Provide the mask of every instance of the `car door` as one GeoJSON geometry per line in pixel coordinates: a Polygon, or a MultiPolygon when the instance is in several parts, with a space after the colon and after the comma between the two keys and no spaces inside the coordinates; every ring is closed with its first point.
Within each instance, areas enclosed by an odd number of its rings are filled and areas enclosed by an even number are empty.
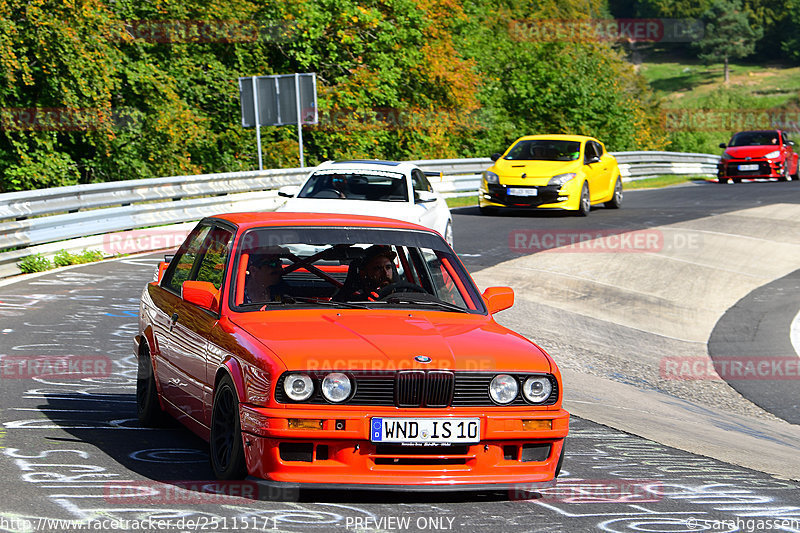
{"type": "Polygon", "coordinates": [[[594,143],[586,140],[584,148],[584,171],[590,192],[590,198],[592,202],[601,196],[602,178],[601,160],[594,143]]]}
{"type": "MultiPolygon", "coordinates": [[[[219,309],[208,310],[182,299],[172,318],[174,322],[171,337],[171,356],[174,363],[177,390],[173,389],[179,407],[189,416],[203,424],[207,419],[206,401],[210,399],[212,386],[207,375],[207,358],[211,333],[219,318],[219,309]]],[[[233,232],[223,227],[214,227],[209,232],[200,250],[191,280],[209,282],[221,292],[233,232]]]]}
{"type": "Polygon", "coordinates": [[[151,295],[157,309],[154,319],[154,333],[159,349],[154,360],[154,373],[164,399],[174,406],[182,410],[188,408],[184,386],[185,380],[181,379],[183,371],[180,367],[180,359],[176,355],[174,347],[175,337],[174,332],[183,304],[181,294],[183,282],[192,279],[198,268],[202,247],[211,229],[211,225],[198,225],[187,238],[172,260],[163,277],[160,285],[151,289],[151,295]]]}
{"type": "Polygon", "coordinates": [[[437,227],[439,212],[438,200],[434,195],[433,188],[425,175],[420,169],[414,168],[411,172],[413,190],[412,201],[415,203],[413,208],[416,215],[416,222],[427,227],[440,231],[442,230],[437,227]]]}
{"type": "Polygon", "coordinates": [[[615,175],[616,161],[614,157],[606,151],[603,145],[596,141],[592,141],[595,146],[596,151],[600,157],[601,181],[599,185],[603,190],[601,194],[598,195],[601,197],[608,197],[612,192],[615,182],[615,175]]]}
{"type": "Polygon", "coordinates": [[[782,138],[782,144],[785,151],[785,164],[787,168],[787,173],[793,176],[797,175],[798,156],[794,150],[794,142],[790,140],[786,132],[781,132],[782,138]]]}

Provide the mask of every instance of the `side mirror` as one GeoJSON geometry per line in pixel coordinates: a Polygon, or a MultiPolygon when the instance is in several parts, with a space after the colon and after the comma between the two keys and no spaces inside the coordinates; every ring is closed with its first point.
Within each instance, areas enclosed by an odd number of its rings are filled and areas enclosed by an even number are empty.
{"type": "Polygon", "coordinates": [[[204,281],[184,281],[182,285],[182,298],[186,301],[208,310],[216,312],[219,306],[219,291],[212,283],[204,281]]]}
{"type": "Polygon", "coordinates": [[[725,149],[727,147],[726,143],[720,143],[719,146],[720,148],[725,149]]]}
{"type": "Polygon", "coordinates": [[[489,287],[483,292],[482,296],[490,313],[493,314],[512,307],[514,302],[514,292],[512,288],[508,287],[489,287]]]}
{"type": "Polygon", "coordinates": [[[295,197],[300,191],[300,187],[298,186],[288,185],[290,186],[283,186],[278,189],[278,196],[289,198],[295,197]]]}
{"type": "Polygon", "coordinates": [[[795,142],[790,140],[785,143],[790,146],[794,146],[795,144],[795,142]]]}
{"type": "Polygon", "coordinates": [[[415,201],[418,203],[425,203],[435,201],[437,198],[436,194],[433,192],[423,190],[421,191],[415,191],[415,201]]]}
{"type": "Polygon", "coordinates": [[[493,161],[497,161],[503,155],[499,153],[493,153],[490,157],[491,160],[493,161]]]}

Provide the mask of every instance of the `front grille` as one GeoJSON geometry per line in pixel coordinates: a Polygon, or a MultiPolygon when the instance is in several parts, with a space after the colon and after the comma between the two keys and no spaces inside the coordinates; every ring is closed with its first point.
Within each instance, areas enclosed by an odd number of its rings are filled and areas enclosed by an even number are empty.
{"type": "Polygon", "coordinates": [[[745,177],[752,176],[768,176],[773,173],[770,163],[765,161],[737,161],[735,162],[728,162],[726,169],[726,175],[729,176],[745,177]],[[744,171],[739,170],[739,164],[758,164],[758,170],[744,171]]]}
{"type": "MultiPolygon", "coordinates": [[[[410,408],[429,407],[433,408],[458,407],[488,407],[497,406],[489,396],[489,385],[494,377],[503,372],[458,372],[438,370],[426,371],[415,370],[394,372],[347,372],[354,386],[354,391],[349,399],[340,405],[377,406],[390,406],[410,408]]],[[[321,395],[320,384],[328,371],[321,372],[307,372],[315,383],[315,392],[308,400],[299,403],[312,404],[331,404],[321,395]]],[[[275,398],[277,402],[287,404],[298,403],[290,401],[283,389],[284,374],[276,381],[275,398]]],[[[554,376],[547,374],[552,387],[552,393],[546,401],[538,405],[545,406],[555,404],[559,396],[558,384],[554,376]]],[[[508,372],[516,377],[520,387],[529,376],[542,374],[508,372]]],[[[525,401],[520,392],[519,396],[507,406],[519,406],[532,405],[525,401]]]]}
{"type": "Polygon", "coordinates": [[[395,404],[399,407],[446,407],[450,404],[453,394],[454,377],[452,372],[444,371],[401,371],[397,373],[396,390],[396,400],[395,404]]]}
{"type": "Polygon", "coordinates": [[[491,201],[511,206],[526,207],[535,207],[543,204],[556,203],[559,196],[559,186],[554,186],[522,187],[514,186],[514,188],[526,188],[537,189],[537,196],[517,196],[507,195],[507,186],[489,184],[488,189],[491,196],[491,201]]]}

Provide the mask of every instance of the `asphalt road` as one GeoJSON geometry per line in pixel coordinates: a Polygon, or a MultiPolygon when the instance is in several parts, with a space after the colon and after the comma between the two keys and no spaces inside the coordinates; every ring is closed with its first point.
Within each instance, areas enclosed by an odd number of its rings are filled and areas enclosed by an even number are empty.
{"type": "MultiPolygon", "coordinates": [[[[153,274],[157,259],[151,256],[105,262],[51,273],[0,287],[0,351],[3,373],[0,380],[0,460],[5,481],[0,488],[0,531],[68,531],[83,528],[98,531],[469,531],[526,531],[557,532],[596,531],[800,531],[800,485],[675,449],[579,419],[573,419],[564,466],[558,486],[538,494],[500,492],[427,494],[284,491],[243,483],[222,487],[230,496],[215,495],[205,444],[177,424],[158,429],[140,428],[136,422],[134,397],[136,369],[133,345],[140,290],[153,274]],[[51,378],[20,363],[43,356],[62,356],[73,363],[75,375],[51,378]],[[51,522],[47,519],[75,519],[81,524],[51,522]]],[[[622,211],[596,209],[584,220],[553,213],[482,217],[470,208],[455,211],[456,247],[470,269],[477,270],[517,256],[508,245],[509,231],[521,228],[606,228],[611,230],[643,228],[752,206],[794,201],[800,196],[800,183],[704,185],[628,193],[622,211]]]]}

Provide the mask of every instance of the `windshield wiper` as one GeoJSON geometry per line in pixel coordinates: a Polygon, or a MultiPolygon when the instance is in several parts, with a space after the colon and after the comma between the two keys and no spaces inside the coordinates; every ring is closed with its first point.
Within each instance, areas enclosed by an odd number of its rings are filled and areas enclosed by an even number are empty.
{"type": "Polygon", "coordinates": [[[387,303],[394,304],[407,304],[418,305],[426,307],[438,307],[452,311],[466,313],[466,310],[456,305],[439,300],[417,299],[412,296],[392,295],[384,299],[387,303]]]}
{"type": "Polygon", "coordinates": [[[288,297],[292,299],[287,303],[293,303],[298,302],[322,305],[322,306],[339,307],[358,309],[370,309],[366,305],[350,302],[345,302],[330,300],[320,300],[308,297],[288,297]]]}

